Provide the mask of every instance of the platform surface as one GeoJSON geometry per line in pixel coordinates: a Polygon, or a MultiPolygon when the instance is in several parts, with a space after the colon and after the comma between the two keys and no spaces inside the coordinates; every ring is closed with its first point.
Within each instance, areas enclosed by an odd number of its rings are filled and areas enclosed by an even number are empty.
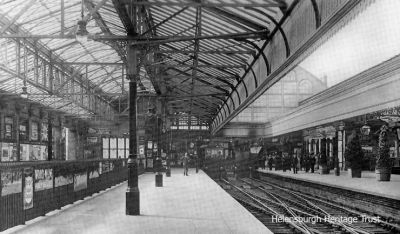
{"type": "Polygon", "coordinates": [[[202,171],[197,174],[191,169],[188,176],[183,176],[183,169],[173,169],[171,178],[164,175],[164,187],[155,187],[155,174],[151,173],[140,176],[139,182],[141,205],[141,216],[125,216],[125,200],[126,182],[116,186],[105,192],[64,209],[34,220],[30,224],[18,226],[8,230],[4,233],[27,233],[31,234],[62,233],[74,234],[89,233],[101,234],[118,233],[159,233],[163,234],[190,233],[271,233],[266,227],[221,188],[202,171]]]}
{"type": "Polygon", "coordinates": [[[271,171],[267,169],[259,169],[260,172],[270,173],[311,182],[317,183],[325,185],[337,187],[354,191],[371,194],[384,197],[400,200],[400,175],[391,174],[391,180],[387,182],[380,182],[376,180],[375,172],[367,171],[362,171],[362,178],[352,178],[349,176],[347,171],[341,171],[340,176],[336,176],[332,170],[330,174],[324,175],[320,174],[319,171],[315,171],[315,173],[306,173],[303,171],[299,171],[297,175],[290,171],[283,172],[282,170],[274,171],[274,169],[271,171]]]}

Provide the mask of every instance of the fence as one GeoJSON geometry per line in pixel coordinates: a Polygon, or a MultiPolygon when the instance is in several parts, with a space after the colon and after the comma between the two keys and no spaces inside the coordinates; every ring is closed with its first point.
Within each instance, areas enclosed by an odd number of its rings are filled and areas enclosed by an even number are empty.
{"type": "MultiPolygon", "coordinates": [[[[0,232],[17,225],[23,224],[27,221],[40,216],[69,204],[119,183],[127,179],[127,161],[124,159],[106,159],[102,160],[70,161],[23,162],[16,162],[0,163],[0,232]]],[[[139,168],[139,173],[143,173],[143,168],[139,168]]]]}

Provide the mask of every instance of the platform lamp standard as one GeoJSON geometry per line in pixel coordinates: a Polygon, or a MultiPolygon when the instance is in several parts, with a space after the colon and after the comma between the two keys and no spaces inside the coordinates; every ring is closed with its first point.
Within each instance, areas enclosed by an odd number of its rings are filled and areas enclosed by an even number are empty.
{"type": "Polygon", "coordinates": [[[137,127],[136,105],[137,93],[138,67],[137,69],[137,55],[138,51],[136,46],[128,45],[127,48],[127,78],[129,81],[129,158],[127,163],[128,167],[128,187],[126,193],[126,215],[140,215],[140,195],[138,185],[138,177],[137,154],[137,137],[136,133],[137,127]]]}

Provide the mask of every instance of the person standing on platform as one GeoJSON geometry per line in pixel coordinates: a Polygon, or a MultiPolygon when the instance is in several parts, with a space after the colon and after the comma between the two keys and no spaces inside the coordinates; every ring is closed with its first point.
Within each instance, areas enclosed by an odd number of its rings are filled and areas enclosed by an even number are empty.
{"type": "Polygon", "coordinates": [[[272,171],[273,159],[272,155],[271,157],[270,155],[268,161],[269,170],[272,171]]]}
{"type": "Polygon", "coordinates": [[[189,158],[187,154],[186,152],[183,158],[183,164],[184,172],[184,176],[188,176],[188,168],[189,158]]]}
{"type": "Polygon", "coordinates": [[[304,162],[305,172],[308,173],[309,171],[310,165],[309,167],[310,163],[309,165],[310,161],[310,159],[309,155],[305,154],[304,157],[304,162]]]}
{"type": "Polygon", "coordinates": [[[297,166],[298,162],[298,159],[296,155],[294,155],[293,158],[292,162],[293,172],[295,174],[297,174],[297,170],[298,170],[297,166]]]}
{"type": "Polygon", "coordinates": [[[266,161],[266,156],[264,153],[262,157],[262,161],[261,165],[262,169],[264,169],[265,171],[266,161]]]}
{"type": "Polygon", "coordinates": [[[311,169],[311,173],[314,173],[314,169],[316,161],[315,156],[316,155],[312,155],[311,160],[310,158],[311,169]]]}

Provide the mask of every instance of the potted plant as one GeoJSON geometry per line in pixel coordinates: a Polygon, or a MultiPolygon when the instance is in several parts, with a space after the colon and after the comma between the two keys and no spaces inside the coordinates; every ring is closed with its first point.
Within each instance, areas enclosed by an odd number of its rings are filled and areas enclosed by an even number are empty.
{"type": "Polygon", "coordinates": [[[355,134],[351,141],[349,143],[346,148],[345,155],[345,157],[348,168],[350,168],[350,173],[352,178],[361,178],[362,165],[363,161],[363,152],[361,147],[360,140],[357,134],[355,134]]]}
{"type": "Polygon", "coordinates": [[[378,181],[390,181],[390,178],[392,165],[389,153],[388,134],[388,127],[384,124],[380,129],[379,139],[378,146],[378,152],[376,160],[376,168],[375,166],[376,177],[378,181]]]}

